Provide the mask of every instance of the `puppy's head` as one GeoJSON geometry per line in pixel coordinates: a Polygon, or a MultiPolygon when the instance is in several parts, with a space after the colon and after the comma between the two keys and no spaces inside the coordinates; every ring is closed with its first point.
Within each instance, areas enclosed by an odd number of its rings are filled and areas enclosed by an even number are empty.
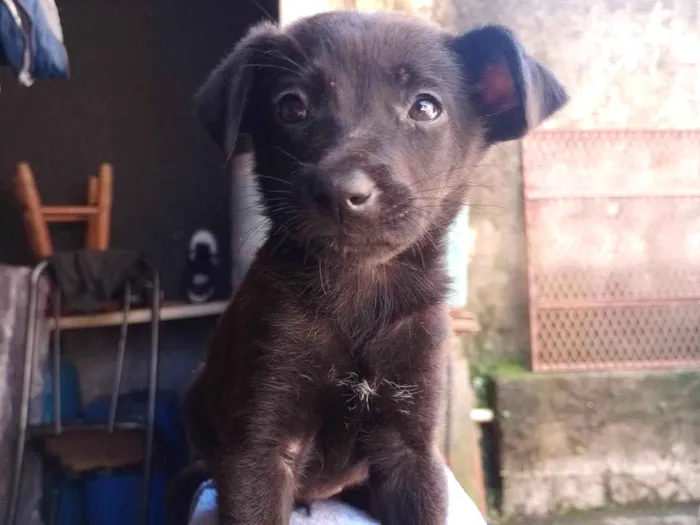
{"type": "Polygon", "coordinates": [[[521,137],[564,105],[567,98],[564,89],[544,66],[526,54],[517,39],[505,28],[488,26],[454,37],[414,20],[400,15],[334,12],[310,17],[283,29],[267,23],[253,28],[210,76],[196,97],[200,115],[213,139],[231,156],[242,133],[252,137],[256,154],[256,171],[265,209],[274,231],[315,251],[318,256],[366,263],[384,261],[446,228],[460,207],[469,184],[471,170],[490,144],[521,137]]]}

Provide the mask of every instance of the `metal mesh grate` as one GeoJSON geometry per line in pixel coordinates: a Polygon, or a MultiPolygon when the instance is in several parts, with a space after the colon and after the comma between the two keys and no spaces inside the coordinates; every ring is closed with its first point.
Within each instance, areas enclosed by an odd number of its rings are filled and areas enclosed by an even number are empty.
{"type": "Polygon", "coordinates": [[[533,367],[538,370],[558,370],[656,367],[700,364],[700,132],[688,131],[628,132],[578,132],[537,132],[523,142],[523,158],[533,367]]]}

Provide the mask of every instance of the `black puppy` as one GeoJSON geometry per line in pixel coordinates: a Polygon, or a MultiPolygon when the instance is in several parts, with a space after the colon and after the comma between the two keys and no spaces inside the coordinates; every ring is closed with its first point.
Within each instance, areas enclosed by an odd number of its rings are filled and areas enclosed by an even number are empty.
{"type": "Polygon", "coordinates": [[[384,525],[444,525],[446,514],[444,467],[435,443],[444,391],[446,345],[450,326],[445,297],[449,284],[443,262],[443,242],[449,225],[463,204],[474,167],[491,144],[520,137],[565,104],[566,92],[545,67],[526,54],[514,36],[504,28],[487,26],[455,38],[413,19],[399,15],[339,12],[316,15],[282,29],[268,23],[253,28],[211,75],[197,96],[200,114],[210,133],[230,157],[243,132],[254,140],[260,194],[271,225],[270,234],[218,326],[206,361],[187,395],[186,408],[191,436],[203,455],[218,487],[221,522],[232,525],[286,525],[294,503],[309,503],[361,484],[370,491],[375,513],[384,525]]]}

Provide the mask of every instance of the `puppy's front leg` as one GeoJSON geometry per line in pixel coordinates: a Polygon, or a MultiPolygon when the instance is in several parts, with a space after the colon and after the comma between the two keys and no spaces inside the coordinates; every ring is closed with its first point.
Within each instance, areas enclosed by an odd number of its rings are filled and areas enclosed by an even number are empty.
{"type": "Polygon", "coordinates": [[[443,462],[437,451],[430,447],[417,446],[412,447],[397,440],[389,448],[385,448],[372,467],[370,478],[370,487],[374,495],[381,525],[446,525],[446,481],[443,462]]]}
{"type": "Polygon", "coordinates": [[[219,525],[288,525],[292,509],[295,478],[293,470],[281,447],[271,444],[252,441],[228,448],[217,457],[215,467],[215,481],[218,493],[219,525]]]}

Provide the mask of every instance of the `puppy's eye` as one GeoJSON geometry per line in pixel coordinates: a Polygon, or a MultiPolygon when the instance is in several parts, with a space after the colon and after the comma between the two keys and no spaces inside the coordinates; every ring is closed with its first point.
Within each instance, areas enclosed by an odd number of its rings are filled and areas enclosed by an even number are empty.
{"type": "Polygon", "coordinates": [[[421,122],[427,122],[436,120],[442,114],[442,107],[435,97],[428,95],[420,95],[414,103],[409,111],[409,115],[413,120],[421,122]]]}
{"type": "Polygon", "coordinates": [[[277,99],[276,103],[278,118],[285,124],[296,124],[306,120],[308,113],[308,109],[306,104],[302,97],[294,93],[286,93],[277,99]]]}

